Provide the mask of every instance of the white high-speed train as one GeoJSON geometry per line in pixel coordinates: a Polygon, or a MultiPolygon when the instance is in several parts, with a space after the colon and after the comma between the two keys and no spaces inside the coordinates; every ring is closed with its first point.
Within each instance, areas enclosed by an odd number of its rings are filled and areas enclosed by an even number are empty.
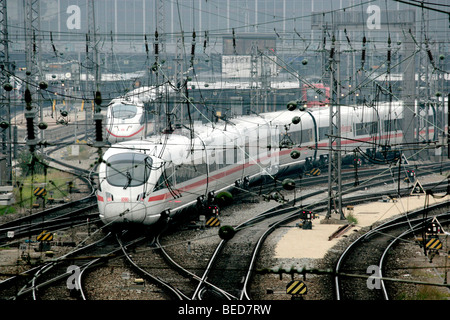
{"type": "MultiPolygon", "coordinates": [[[[187,208],[212,195],[231,188],[239,181],[249,181],[265,175],[270,179],[283,171],[305,165],[305,161],[324,158],[328,155],[329,109],[324,107],[302,111],[284,111],[244,116],[214,123],[194,125],[193,136],[188,129],[179,129],[172,133],[152,136],[145,139],[127,141],[113,145],[104,154],[103,161],[99,167],[99,183],[97,193],[97,199],[101,220],[106,224],[110,224],[127,222],[151,225],[163,217],[173,217],[187,208]],[[295,160],[291,155],[292,150],[298,150],[301,154],[295,160]]],[[[380,105],[376,108],[360,107],[341,107],[341,119],[342,149],[352,153],[355,148],[373,148],[374,141],[381,145],[402,143],[402,116],[403,108],[401,103],[380,105]]],[[[429,129],[433,130],[432,116],[427,119],[423,118],[424,123],[429,123],[429,129]]]]}
{"type": "Polygon", "coordinates": [[[116,143],[128,140],[137,139],[142,139],[145,135],[145,126],[149,124],[149,120],[146,115],[145,105],[155,100],[158,94],[161,95],[172,90],[171,88],[167,89],[164,87],[149,87],[145,86],[136,89],[120,97],[111,100],[107,108],[106,121],[106,125],[105,125],[107,140],[111,143],[116,143]]]}
{"type": "Polygon", "coordinates": [[[140,99],[133,97],[129,97],[127,98],[117,98],[112,100],[107,109],[106,124],[105,128],[107,133],[107,138],[109,142],[114,143],[123,141],[129,139],[138,139],[144,136],[145,130],[145,114],[144,105],[140,99]]]}

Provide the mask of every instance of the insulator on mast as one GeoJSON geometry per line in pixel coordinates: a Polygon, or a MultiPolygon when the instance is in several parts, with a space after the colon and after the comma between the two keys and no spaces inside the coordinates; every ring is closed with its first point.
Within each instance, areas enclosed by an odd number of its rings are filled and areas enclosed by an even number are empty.
{"type": "Polygon", "coordinates": [[[156,29],[155,34],[155,42],[154,47],[155,55],[158,55],[159,53],[159,41],[158,36],[159,38],[158,32],[156,29]]]}
{"type": "Polygon", "coordinates": [[[205,53],[208,39],[207,36],[207,31],[205,31],[204,40],[203,48],[203,52],[205,53]]]}
{"type": "Polygon", "coordinates": [[[232,32],[232,40],[233,44],[234,54],[236,54],[236,44],[235,31],[233,27],[232,32]]]}
{"type": "Polygon", "coordinates": [[[363,40],[363,46],[361,60],[362,67],[364,66],[365,62],[365,55],[366,51],[365,47],[366,43],[366,38],[364,35],[363,40]]]}
{"type": "Polygon", "coordinates": [[[391,61],[391,39],[389,35],[388,40],[388,45],[387,58],[387,62],[390,63],[391,61]]]}
{"type": "Polygon", "coordinates": [[[145,43],[145,49],[147,54],[148,54],[149,50],[148,46],[147,37],[148,36],[144,35],[145,43]]]}

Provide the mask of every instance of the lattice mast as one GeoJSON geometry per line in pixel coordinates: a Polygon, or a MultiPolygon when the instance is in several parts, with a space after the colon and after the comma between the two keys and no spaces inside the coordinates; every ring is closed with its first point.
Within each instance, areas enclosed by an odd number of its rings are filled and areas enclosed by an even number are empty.
{"type": "MultiPolygon", "coordinates": [[[[25,30],[26,73],[26,95],[25,93],[26,108],[25,117],[27,121],[27,131],[28,137],[27,144],[30,148],[33,153],[38,141],[37,136],[37,129],[34,125],[39,113],[43,119],[43,111],[39,104],[38,93],[38,85],[39,81],[42,77],[41,48],[40,19],[40,2],[37,0],[25,0],[25,14],[24,18],[25,30]]],[[[40,139],[44,140],[44,132],[42,129],[40,139]]]]}
{"type": "Polygon", "coordinates": [[[260,111],[258,104],[260,100],[259,84],[258,73],[258,56],[259,58],[258,50],[258,46],[256,41],[252,41],[250,56],[250,91],[251,96],[250,101],[250,111],[252,112],[259,113],[260,111]]]}
{"type": "Polygon", "coordinates": [[[13,73],[9,59],[9,46],[8,29],[7,6],[7,0],[0,0],[0,65],[1,69],[0,78],[1,83],[9,86],[5,86],[1,89],[0,113],[2,122],[7,122],[8,126],[7,128],[3,128],[2,139],[2,153],[7,156],[6,182],[12,183],[12,147],[11,124],[10,92],[13,88],[10,84],[10,75],[13,73]]]}
{"type": "Polygon", "coordinates": [[[329,120],[329,143],[328,182],[328,202],[326,219],[332,218],[332,214],[337,214],[341,220],[345,219],[342,209],[342,188],[341,169],[341,131],[340,92],[339,45],[336,43],[335,34],[333,33],[329,59],[329,63],[331,90],[331,98],[329,120]]]}
{"type": "Polygon", "coordinates": [[[155,117],[154,126],[154,133],[159,133],[162,129],[161,124],[165,118],[166,107],[163,107],[163,102],[164,86],[161,86],[164,82],[164,59],[166,59],[166,46],[165,23],[165,7],[164,0],[159,0],[155,2],[155,14],[156,14],[155,18],[156,24],[155,29],[154,50],[155,62],[152,69],[155,73],[156,85],[156,98],[154,101],[154,119],[155,117]]]}

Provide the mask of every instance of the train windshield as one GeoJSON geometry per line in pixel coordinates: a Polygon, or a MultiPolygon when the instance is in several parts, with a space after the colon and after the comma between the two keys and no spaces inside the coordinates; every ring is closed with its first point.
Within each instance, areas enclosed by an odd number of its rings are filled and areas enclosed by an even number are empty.
{"type": "Polygon", "coordinates": [[[131,105],[125,104],[119,103],[121,104],[115,104],[112,108],[112,113],[114,118],[129,119],[134,117],[137,113],[137,108],[135,105],[131,105]]]}
{"type": "Polygon", "coordinates": [[[107,162],[106,177],[109,184],[126,189],[129,187],[134,187],[142,185],[147,181],[151,171],[152,159],[147,155],[136,153],[122,153],[110,157],[107,162]]]}

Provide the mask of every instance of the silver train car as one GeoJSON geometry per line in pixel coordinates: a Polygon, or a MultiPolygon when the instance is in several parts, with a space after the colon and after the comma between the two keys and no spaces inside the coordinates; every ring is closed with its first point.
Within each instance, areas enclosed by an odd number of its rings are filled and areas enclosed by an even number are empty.
{"type": "Polygon", "coordinates": [[[167,92],[172,92],[173,88],[160,87],[158,88],[154,86],[150,87],[144,86],[129,92],[123,96],[111,100],[107,108],[106,115],[106,124],[105,126],[107,139],[111,144],[129,140],[142,139],[145,135],[145,126],[151,125],[151,119],[148,119],[146,111],[146,105],[150,103],[167,92]]]}
{"type": "MultiPolygon", "coordinates": [[[[99,176],[97,199],[101,220],[107,225],[127,222],[151,226],[163,218],[173,218],[186,208],[194,206],[213,195],[232,188],[241,181],[253,181],[263,176],[270,179],[290,169],[298,169],[310,161],[328,158],[329,107],[319,107],[305,110],[284,111],[238,117],[224,121],[195,125],[192,133],[187,129],[180,129],[171,133],[156,135],[140,140],[132,140],[112,145],[104,154],[103,161],[99,167],[99,176]],[[295,160],[291,155],[293,150],[297,150],[300,154],[295,160]]],[[[393,145],[402,142],[402,113],[403,107],[401,103],[381,104],[375,108],[341,106],[341,119],[342,149],[351,154],[355,148],[367,149],[372,148],[375,142],[381,145],[393,145]]],[[[434,130],[433,124],[429,122],[429,129],[434,130]]],[[[424,123],[428,123],[429,119],[423,118],[424,123]]],[[[420,111],[420,117],[426,116],[420,111]]]]}
{"type": "Polygon", "coordinates": [[[107,108],[106,123],[106,132],[107,140],[111,143],[115,143],[130,139],[139,139],[143,137],[145,132],[145,113],[144,104],[137,98],[132,99],[130,98],[116,98],[111,101],[107,108]]]}

